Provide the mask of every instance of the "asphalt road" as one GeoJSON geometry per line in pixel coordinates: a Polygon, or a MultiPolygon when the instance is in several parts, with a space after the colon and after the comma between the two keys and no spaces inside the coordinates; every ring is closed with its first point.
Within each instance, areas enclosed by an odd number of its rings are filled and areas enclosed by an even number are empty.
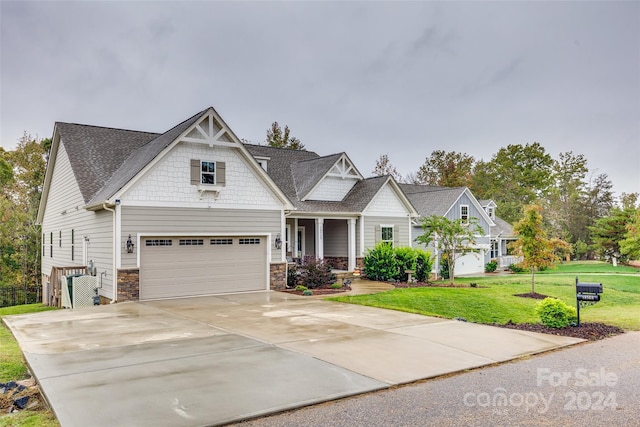
{"type": "Polygon", "coordinates": [[[640,332],[633,332],[600,341],[581,344],[569,348],[472,371],[318,405],[242,423],[242,427],[277,426],[479,426],[640,426],[640,332]]]}

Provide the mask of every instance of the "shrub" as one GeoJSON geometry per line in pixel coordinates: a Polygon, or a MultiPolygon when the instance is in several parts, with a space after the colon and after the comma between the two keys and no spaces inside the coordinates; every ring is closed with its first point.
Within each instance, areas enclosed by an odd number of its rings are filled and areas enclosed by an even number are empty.
{"type": "Polygon", "coordinates": [[[498,265],[496,261],[489,261],[485,266],[485,272],[488,273],[495,272],[497,268],[497,264],[498,265]]]}
{"type": "Polygon", "coordinates": [[[384,281],[394,280],[398,273],[398,267],[394,249],[391,245],[382,242],[375,245],[373,249],[368,249],[364,259],[364,267],[365,273],[369,279],[373,280],[384,281]]]}
{"type": "Polygon", "coordinates": [[[299,281],[304,284],[308,288],[316,288],[326,284],[331,284],[336,282],[336,275],[332,273],[332,267],[328,263],[314,257],[305,257],[302,264],[299,268],[300,272],[299,281]]]}
{"type": "Polygon", "coordinates": [[[297,285],[295,288],[296,291],[304,291],[308,289],[306,286],[302,285],[297,285]]]}
{"type": "Polygon", "coordinates": [[[551,298],[546,298],[537,304],[536,309],[536,313],[540,318],[543,325],[552,328],[563,328],[577,321],[577,313],[575,308],[569,306],[559,299],[551,298]]]}
{"type": "Polygon", "coordinates": [[[414,248],[414,252],[416,256],[416,274],[415,276],[417,281],[422,282],[428,282],[432,268],[432,263],[431,254],[428,252],[418,248],[414,248]]]}
{"type": "Polygon", "coordinates": [[[409,270],[416,271],[416,254],[413,248],[409,247],[400,247],[394,248],[395,258],[396,258],[397,272],[396,276],[393,278],[404,282],[408,281],[408,274],[404,271],[409,270]]]}
{"type": "Polygon", "coordinates": [[[335,283],[331,285],[331,288],[334,289],[338,289],[342,288],[342,285],[339,283],[335,283]]]}
{"type": "Polygon", "coordinates": [[[292,288],[298,285],[299,279],[299,271],[298,266],[294,264],[290,264],[289,266],[288,264],[287,277],[287,286],[288,288],[292,288]]]}
{"type": "Polygon", "coordinates": [[[524,267],[520,264],[519,263],[517,264],[510,264],[508,268],[511,272],[516,273],[521,273],[525,271],[524,267]]]}
{"type": "Polygon", "coordinates": [[[303,296],[309,296],[313,295],[313,291],[309,289],[305,290],[302,293],[303,296]]]}

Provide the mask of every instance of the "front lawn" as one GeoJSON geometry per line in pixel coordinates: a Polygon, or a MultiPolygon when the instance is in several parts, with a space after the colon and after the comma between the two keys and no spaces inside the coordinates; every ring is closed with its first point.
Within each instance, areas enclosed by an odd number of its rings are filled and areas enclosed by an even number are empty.
{"type": "MultiPolygon", "coordinates": [[[[504,324],[510,321],[517,323],[540,323],[535,311],[536,300],[513,296],[530,292],[530,275],[519,274],[515,275],[456,279],[457,284],[477,283],[478,287],[443,288],[435,287],[396,289],[382,293],[370,295],[332,297],[330,300],[398,310],[426,315],[448,318],[462,317],[472,322],[490,324],[495,323],[504,324]]],[[[611,274],[601,274],[591,275],[579,270],[578,275],[581,282],[603,282],[604,292],[601,297],[601,301],[594,305],[581,310],[581,320],[585,322],[598,322],[618,326],[626,330],[640,330],[640,275],[631,276],[611,274]]],[[[575,278],[568,275],[547,275],[536,275],[535,292],[558,298],[575,307],[575,278]]]]}
{"type": "Polygon", "coordinates": [[[620,274],[635,274],[640,273],[640,269],[631,266],[619,265],[615,267],[609,263],[598,261],[575,261],[571,262],[566,262],[559,264],[553,268],[540,272],[536,272],[536,274],[575,274],[579,276],[582,274],[595,273],[620,274]]]}

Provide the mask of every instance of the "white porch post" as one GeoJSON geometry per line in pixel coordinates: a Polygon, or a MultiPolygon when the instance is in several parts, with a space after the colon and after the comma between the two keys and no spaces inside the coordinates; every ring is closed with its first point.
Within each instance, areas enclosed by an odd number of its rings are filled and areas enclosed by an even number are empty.
{"type": "Polygon", "coordinates": [[[364,242],[364,216],[360,216],[359,226],[360,232],[359,247],[358,256],[363,258],[365,249],[364,242]]]}
{"type": "Polygon", "coordinates": [[[502,239],[498,238],[497,242],[498,244],[498,255],[500,258],[503,254],[502,253],[502,239]]]}
{"type": "Polygon", "coordinates": [[[324,243],[323,238],[324,232],[323,228],[324,222],[324,218],[315,218],[315,252],[316,258],[320,259],[324,259],[324,243]]]}
{"type": "Polygon", "coordinates": [[[355,228],[356,222],[355,218],[350,218],[346,221],[348,221],[348,271],[354,271],[356,266],[356,243],[355,236],[356,238],[355,228]]]}
{"type": "Polygon", "coordinates": [[[293,223],[293,229],[292,234],[294,235],[289,237],[291,238],[292,237],[293,242],[292,255],[293,259],[298,257],[298,244],[299,246],[298,239],[298,218],[294,218],[293,223]]]}

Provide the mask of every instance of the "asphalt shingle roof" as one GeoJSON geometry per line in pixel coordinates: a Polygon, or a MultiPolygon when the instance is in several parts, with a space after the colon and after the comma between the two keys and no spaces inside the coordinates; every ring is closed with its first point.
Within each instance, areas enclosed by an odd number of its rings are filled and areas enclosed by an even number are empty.
{"type": "Polygon", "coordinates": [[[511,237],[515,237],[512,225],[500,218],[495,216],[493,220],[496,225],[491,227],[491,237],[496,237],[499,235],[504,238],[511,237]]]}
{"type": "Polygon", "coordinates": [[[277,148],[259,145],[245,144],[246,149],[254,156],[269,158],[267,165],[267,173],[291,201],[297,210],[309,212],[361,212],[370,202],[389,177],[377,177],[365,179],[356,183],[343,200],[338,202],[324,201],[300,200],[329,170],[344,153],[339,153],[322,157],[314,152],[277,148]]]}
{"type": "Polygon", "coordinates": [[[421,217],[428,217],[433,215],[444,216],[460,196],[466,189],[465,187],[447,187],[407,184],[399,184],[402,189],[421,217]]]}
{"type": "Polygon", "coordinates": [[[95,194],[102,188],[105,183],[123,163],[131,153],[157,137],[158,133],[153,133],[109,128],[86,125],[57,122],[56,127],[62,143],[67,151],[72,170],[85,203],[92,199],[95,194]]]}
{"type": "Polygon", "coordinates": [[[163,150],[168,146],[185,131],[194,124],[209,109],[205,109],[166,132],[157,136],[146,144],[133,151],[113,174],[109,178],[102,188],[92,197],[88,204],[98,203],[111,197],[134,177],[152,160],[163,150]]]}

